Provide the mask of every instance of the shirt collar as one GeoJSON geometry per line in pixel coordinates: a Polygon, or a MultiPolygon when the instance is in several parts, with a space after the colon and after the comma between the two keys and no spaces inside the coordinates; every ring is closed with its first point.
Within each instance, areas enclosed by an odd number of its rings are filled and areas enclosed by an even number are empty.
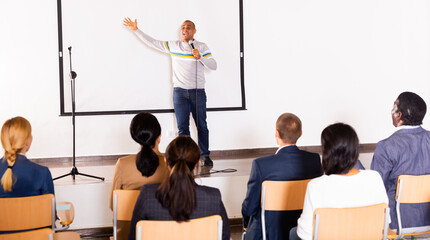
{"type": "Polygon", "coordinates": [[[281,147],[279,147],[275,154],[277,154],[281,149],[291,146],[296,146],[293,144],[289,145],[285,145],[281,147]]]}
{"type": "Polygon", "coordinates": [[[402,125],[398,127],[396,127],[396,131],[403,129],[415,129],[420,127],[420,125],[402,125]]]}

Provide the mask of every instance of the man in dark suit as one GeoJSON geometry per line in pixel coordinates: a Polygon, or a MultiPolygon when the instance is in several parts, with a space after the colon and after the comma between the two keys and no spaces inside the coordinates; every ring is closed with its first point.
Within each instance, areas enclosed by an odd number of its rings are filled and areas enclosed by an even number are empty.
{"type": "MultiPolygon", "coordinates": [[[[296,145],[296,143],[302,133],[302,125],[300,119],[292,113],[284,113],[277,119],[275,137],[279,148],[275,155],[258,158],[253,161],[246,197],[242,204],[243,226],[247,228],[246,239],[262,239],[261,218],[261,185],[264,180],[277,180],[281,181],[294,180],[300,180],[314,178],[322,175],[322,170],[320,158],[318,154],[300,150],[296,145]]],[[[289,232],[291,228],[297,225],[297,221],[302,211],[270,211],[266,212],[266,237],[271,240],[280,239],[289,239],[289,232]]]]}

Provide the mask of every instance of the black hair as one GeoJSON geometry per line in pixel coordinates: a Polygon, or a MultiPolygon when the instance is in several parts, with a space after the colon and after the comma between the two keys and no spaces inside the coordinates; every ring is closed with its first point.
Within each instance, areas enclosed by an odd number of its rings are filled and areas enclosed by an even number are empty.
{"type": "Polygon", "coordinates": [[[132,137],[135,141],[141,145],[141,151],[137,154],[136,159],[136,165],[137,169],[141,172],[142,176],[150,177],[154,174],[159,164],[159,157],[153,150],[157,140],[161,134],[161,128],[159,123],[155,116],[149,113],[145,112],[141,112],[134,117],[131,122],[130,127],[130,133],[132,137]]]}
{"type": "Polygon", "coordinates": [[[403,120],[403,125],[421,125],[423,120],[426,113],[426,104],[424,100],[418,95],[414,93],[410,92],[403,92],[398,96],[397,101],[398,99],[397,106],[397,111],[401,112],[401,120],[403,120]]]}
{"type": "Polygon", "coordinates": [[[331,125],[330,125],[324,129],[321,135],[322,153],[322,168],[326,175],[337,174],[345,174],[349,172],[354,166],[358,160],[359,150],[359,140],[357,135],[354,129],[350,126],[346,124],[342,123],[336,123],[331,125]]]}
{"type": "Polygon", "coordinates": [[[156,193],[156,197],[163,207],[169,210],[169,212],[173,220],[180,222],[189,220],[192,213],[196,206],[196,196],[194,186],[195,185],[193,171],[200,158],[200,150],[196,143],[188,136],[179,136],[172,141],[168,146],[165,153],[166,161],[171,170],[169,177],[164,180],[159,186],[156,193]]]}

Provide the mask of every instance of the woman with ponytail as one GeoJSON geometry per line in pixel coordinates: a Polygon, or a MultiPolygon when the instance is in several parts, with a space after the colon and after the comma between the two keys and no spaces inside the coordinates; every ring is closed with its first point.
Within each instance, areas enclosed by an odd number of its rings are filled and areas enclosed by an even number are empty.
{"type": "Polygon", "coordinates": [[[0,175],[1,179],[0,198],[20,197],[31,196],[54,193],[54,188],[51,174],[48,168],[29,161],[25,155],[32,143],[31,126],[27,119],[21,117],[16,117],[6,121],[2,127],[1,132],[1,141],[4,151],[4,156],[0,161],[0,175]]]}
{"type": "Polygon", "coordinates": [[[197,185],[194,180],[193,170],[197,167],[200,157],[200,150],[196,143],[188,136],[179,136],[172,141],[168,146],[165,153],[165,160],[170,172],[169,176],[165,178],[161,184],[153,184],[143,186],[135,206],[131,223],[129,239],[135,239],[135,229],[136,223],[140,220],[174,220],[178,222],[183,222],[192,219],[215,215],[221,215],[223,222],[223,240],[230,240],[230,233],[228,220],[219,189],[210,187],[197,185]]]}
{"type": "MultiPolygon", "coordinates": [[[[156,117],[149,113],[143,112],[136,115],[132,120],[130,126],[130,132],[132,139],[140,145],[141,149],[137,154],[131,155],[125,157],[119,158],[116,164],[110,194],[110,208],[113,209],[113,191],[117,189],[128,189],[132,190],[139,189],[145,184],[160,183],[168,174],[168,170],[164,161],[164,157],[159,151],[159,146],[161,135],[161,127],[156,117]]],[[[118,221],[118,239],[127,239],[130,226],[130,221],[118,221]]]]}

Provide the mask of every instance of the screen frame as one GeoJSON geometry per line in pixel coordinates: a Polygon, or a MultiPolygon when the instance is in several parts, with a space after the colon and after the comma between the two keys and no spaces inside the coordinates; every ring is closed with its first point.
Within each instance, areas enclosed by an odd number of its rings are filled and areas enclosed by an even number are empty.
{"type": "MultiPolygon", "coordinates": [[[[59,73],[60,103],[60,116],[71,116],[73,112],[65,110],[65,106],[64,81],[65,81],[64,76],[65,69],[64,68],[64,57],[65,53],[63,47],[62,5],[62,0],[57,0],[57,8],[58,30],[58,39],[59,73]]],[[[240,56],[240,82],[241,102],[241,106],[233,107],[225,107],[207,108],[207,111],[231,111],[246,110],[245,88],[244,83],[244,54],[243,13],[243,0],[239,0],[239,14],[240,56]]],[[[132,114],[136,114],[143,111],[147,112],[156,113],[173,113],[175,109],[169,108],[165,109],[138,109],[122,110],[100,111],[75,111],[75,115],[85,115],[89,116],[94,115],[111,115],[132,114]]]]}

